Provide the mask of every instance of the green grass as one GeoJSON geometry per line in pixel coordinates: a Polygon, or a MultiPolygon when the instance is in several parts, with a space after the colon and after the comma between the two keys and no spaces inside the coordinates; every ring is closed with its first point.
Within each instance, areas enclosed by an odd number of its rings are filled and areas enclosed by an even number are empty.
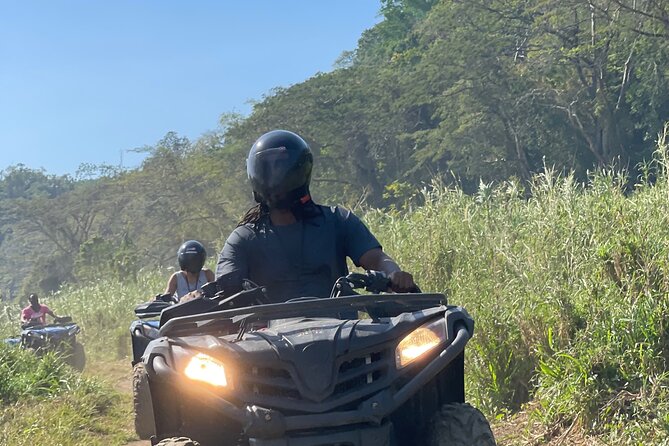
{"type": "Polygon", "coordinates": [[[127,407],[129,399],[96,379],[82,377],[54,355],[46,355],[39,359],[29,352],[4,346],[0,347],[0,444],[8,446],[51,444],[69,446],[124,444],[134,436],[128,428],[131,422],[127,407]]]}

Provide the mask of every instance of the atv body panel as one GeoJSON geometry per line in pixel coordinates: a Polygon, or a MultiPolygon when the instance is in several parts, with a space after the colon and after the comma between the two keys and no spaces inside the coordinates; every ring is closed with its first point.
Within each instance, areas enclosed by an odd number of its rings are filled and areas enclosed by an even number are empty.
{"type": "Polygon", "coordinates": [[[137,320],[132,322],[130,328],[132,352],[133,356],[132,363],[133,365],[141,361],[141,358],[150,341],[159,337],[159,320],[137,320]]]}
{"type": "Polygon", "coordinates": [[[132,322],[130,326],[131,342],[133,358],[132,363],[133,366],[139,362],[146,348],[150,341],[159,337],[159,329],[160,323],[158,319],[164,309],[169,308],[172,304],[172,302],[160,300],[155,300],[149,302],[143,303],[135,307],[135,314],[139,319],[132,322]]]}
{"type": "Polygon", "coordinates": [[[21,345],[25,348],[62,351],[64,345],[73,345],[76,340],[76,336],[80,331],[79,325],[68,323],[70,324],[60,324],[37,326],[24,329],[21,334],[21,345]]]}
{"type": "Polygon", "coordinates": [[[409,443],[415,433],[444,403],[464,402],[464,347],[473,333],[474,322],[463,308],[446,305],[442,294],[384,294],[323,299],[311,299],[218,311],[190,316],[166,317],[158,338],[148,344],[143,359],[149,378],[158,439],[179,435],[189,436],[204,445],[235,445],[241,439],[258,446],[309,445],[388,445],[393,437],[401,444],[409,443]],[[442,343],[406,367],[398,368],[395,355],[398,344],[406,335],[428,323],[444,320],[446,336],[442,343]],[[199,352],[224,364],[228,385],[222,388],[190,380],[184,376],[185,361],[199,352]],[[352,319],[340,316],[360,313],[364,317],[352,319]]]}

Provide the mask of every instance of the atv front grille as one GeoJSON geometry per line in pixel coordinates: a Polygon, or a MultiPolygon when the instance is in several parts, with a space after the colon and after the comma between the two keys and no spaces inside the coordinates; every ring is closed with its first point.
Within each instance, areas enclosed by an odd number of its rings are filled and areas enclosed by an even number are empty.
{"type": "Polygon", "coordinates": [[[337,395],[354,391],[360,388],[380,380],[386,371],[385,363],[382,361],[383,357],[382,352],[375,352],[362,356],[353,358],[342,363],[339,368],[338,378],[337,383],[334,389],[333,395],[337,395]]]}
{"type": "MultiPolygon", "coordinates": [[[[380,350],[354,356],[344,356],[336,359],[337,372],[335,376],[334,385],[330,386],[329,393],[323,401],[335,403],[340,400],[343,405],[357,398],[351,396],[357,392],[368,388],[372,391],[379,387],[388,375],[388,369],[392,356],[390,350],[380,350]]],[[[289,364],[278,364],[249,365],[243,368],[240,373],[238,390],[247,395],[254,401],[268,401],[277,402],[284,400],[295,402],[309,401],[309,390],[299,382],[299,373],[289,364]]]]}

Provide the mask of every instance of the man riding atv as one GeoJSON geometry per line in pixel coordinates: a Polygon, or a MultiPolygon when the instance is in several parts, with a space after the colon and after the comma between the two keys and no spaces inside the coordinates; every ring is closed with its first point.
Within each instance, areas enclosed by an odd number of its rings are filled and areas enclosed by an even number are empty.
{"type": "Polygon", "coordinates": [[[356,266],[385,273],[391,281],[392,291],[405,292],[415,288],[412,275],[401,270],[394,260],[383,251],[379,242],[364,224],[351,212],[338,206],[330,207],[319,205],[312,200],[309,189],[313,163],[313,157],[309,145],[297,134],[283,130],[274,130],[263,135],[253,144],[247,159],[247,173],[252,186],[254,199],[258,204],[249,210],[227,240],[219,258],[216,274],[219,283],[223,283],[228,295],[242,290],[242,279],[248,279],[266,288],[270,299],[275,302],[303,296],[328,297],[336,280],[348,273],[346,257],[350,257],[356,266]]]}
{"type": "Polygon", "coordinates": [[[276,130],[261,136],[254,144],[247,160],[247,170],[257,205],[250,209],[227,240],[219,257],[216,282],[204,286],[202,298],[171,305],[161,311],[158,335],[147,345],[136,367],[143,373],[140,381],[150,407],[136,412],[141,427],[153,433],[152,443],[158,446],[394,446],[495,446],[495,440],[484,415],[464,401],[464,349],[474,330],[474,321],[463,308],[447,304],[444,294],[421,293],[410,274],[401,270],[363,223],[347,209],[316,205],[308,194],[313,158],[307,142],[292,132],[276,130]],[[368,273],[348,275],[346,256],[368,273]],[[353,289],[363,288],[373,294],[360,296],[353,289]]]}
{"type": "Polygon", "coordinates": [[[21,325],[22,331],[19,337],[6,340],[6,343],[19,346],[25,349],[35,352],[38,356],[48,352],[56,352],[69,364],[78,371],[84,370],[86,359],[83,345],[77,341],[76,337],[81,331],[80,327],[68,316],[59,317],[47,306],[39,303],[38,295],[33,293],[29,297],[30,305],[23,309],[21,313],[21,325]],[[46,320],[47,314],[53,317],[53,324],[47,324],[46,320]]]}
{"type": "Polygon", "coordinates": [[[21,315],[21,322],[22,326],[42,325],[46,325],[46,316],[47,314],[56,319],[58,318],[51,309],[47,306],[39,303],[38,295],[33,293],[29,297],[29,305],[22,310],[21,315]]]}

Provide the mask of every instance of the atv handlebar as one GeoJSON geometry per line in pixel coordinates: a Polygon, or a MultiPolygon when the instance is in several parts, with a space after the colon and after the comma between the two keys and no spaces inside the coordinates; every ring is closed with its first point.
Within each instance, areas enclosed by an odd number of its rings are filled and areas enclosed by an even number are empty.
{"type": "MultiPolygon", "coordinates": [[[[383,272],[370,270],[365,273],[351,273],[344,277],[342,277],[336,281],[330,296],[335,297],[358,294],[353,290],[360,289],[364,289],[374,294],[379,294],[389,291],[392,285],[389,277],[383,272]]],[[[414,286],[408,293],[421,293],[419,286],[414,286]]]]}

